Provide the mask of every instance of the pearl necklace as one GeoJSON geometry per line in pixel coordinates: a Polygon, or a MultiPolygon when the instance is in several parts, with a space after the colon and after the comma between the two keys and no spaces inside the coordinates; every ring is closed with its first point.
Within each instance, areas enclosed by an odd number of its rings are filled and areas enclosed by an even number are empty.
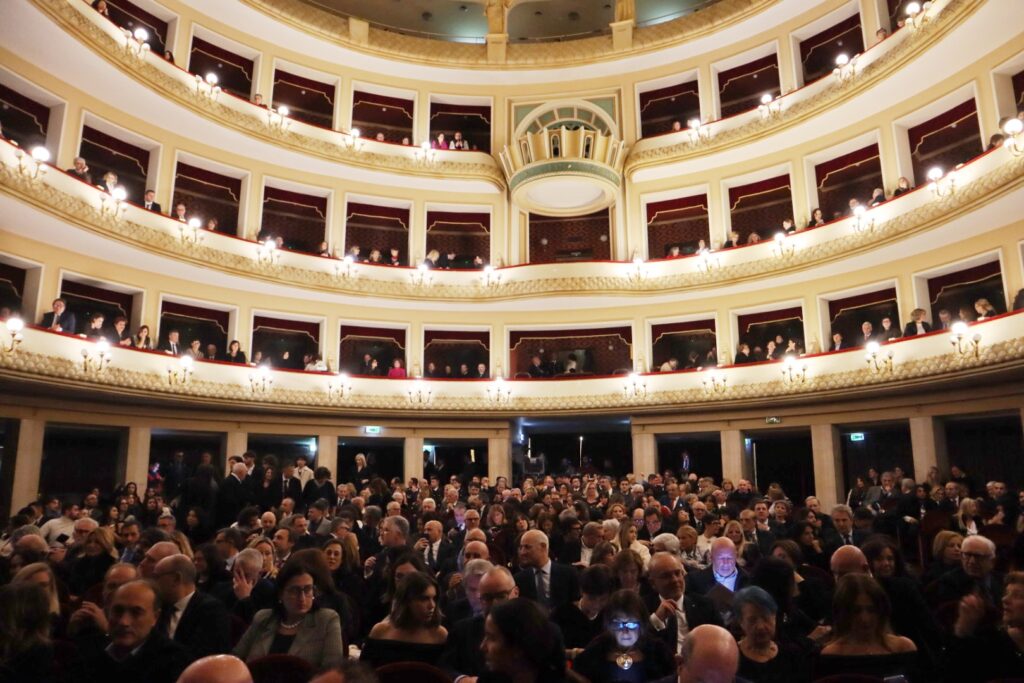
{"type": "Polygon", "coordinates": [[[305,617],[303,614],[294,624],[290,624],[286,623],[282,620],[281,627],[286,630],[293,630],[298,628],[301,624],[305,617]]]}

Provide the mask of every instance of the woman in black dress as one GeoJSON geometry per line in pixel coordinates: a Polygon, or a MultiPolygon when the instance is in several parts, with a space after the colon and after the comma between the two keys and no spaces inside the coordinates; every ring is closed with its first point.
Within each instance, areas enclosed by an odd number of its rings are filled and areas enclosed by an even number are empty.
{"type": "Polygon", "coordinates": [[[655,680],[671,673],[673,666],[673,660],[660,642],[648,635],[647,631],[650,615],[639,595],[631,590],[620,590],[612,595],[605,608],[604,632],[595,639],[574,661],[573,670],[593,683],[623,683],[655,680]]]}
{"type": "Polygon", "coordinates": [[[767,592],[756,586],[749,586],[736,593],[733,603],[733,611],[743,635],[739,641],[740,663],[738,675],[755,683],[797,683],[810,680],[806,660],[807,648],[800,648],[794,641],[781,641],[776,638],[776,629],[778,609],[776,602],[767,592]]]}
{"type": "Polygon", "coordinates": [[[50,628],[51,620],[49,599],[45,590],[36,583],[27,582],[0,587],[0,680],[16,683],[34,683],[53,680],[53,648],[50,638],[50,628]]]}
{"type": "Polygon", "coordinates": [[[439,593],[436,581],[426,573],[418,571],[404,577],[398,584],[389,616],[372,628],[361,653],[361,660],[376,668],[392,663],[412,661],[435,665],[442,654],[447,637],[447,630],[441,625],[442,615],[437,603],[439,593]]]}
{"type": "Polygon", "coordinates": [[[495,605],[489,612],[485,622],[482,646],[487,671],[476,679],[478,683],[485,683],[513,681],[517,683],[562,683],[565,679],[565,658],[557,628],[549,621],[545,612],[533,601],[523,598],[517,598],[495,605]]]}

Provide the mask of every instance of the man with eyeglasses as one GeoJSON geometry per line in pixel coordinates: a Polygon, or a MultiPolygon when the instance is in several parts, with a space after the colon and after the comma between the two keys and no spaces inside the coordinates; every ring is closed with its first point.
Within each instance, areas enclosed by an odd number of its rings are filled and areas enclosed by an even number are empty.
{"type": "Polygon", "coordinates": [[[994,542],[985,537],[976,535],[967,537],[963,542],[961,548],[961,566],[942,576],[930,594],[932,604],[936,605],[955,600],[959,600],[969,594],[975,594],[983,600],[987,606],[997,611],[1002,600],[1004,589],[1004,575],[994,570],[996,547],[994,542]]]}
{"type": "Polygon", "coordinates": [[[221,601],[207,594],[196,592],[197,571],[193,563],[185,555],[177,554],[161,559],[156,565],[152,577],[158,587],[163,605],[159,627],[162,632],[175,642],[183,646],[188,653],[190,662],[205,656],[230,652],[230,619],[227,609],[221,601]]]}
{"type": "Polygon", "coordinates": [[[654,636],[662,642],[670,655],[677,654],[690,631],[700,625],[705,624],[722,625],[721,619],[710,601],[705,596],[685,594],[686,572],[680,559],[667,553],[655,553],[649,564],[648,577],[653,593],[646,600],[648,609],[652,612],[649,622],[654,631],[654,636]]]}
{"type": "Polygon", "coordinates": [[[479,599],[483,610],[481,614],[468,617],[455,623],[449,633],[445,651],[440,661],[440,667],[446,671],[455,683],[476,683],[477,677],[486,670],[484,658],[481,648],[484,635],[484,623],[489,612],[497,605],[519,596],[519,590],[509,570],[502,566],[494,566],[481,577],[479,583],[479,599]]]}

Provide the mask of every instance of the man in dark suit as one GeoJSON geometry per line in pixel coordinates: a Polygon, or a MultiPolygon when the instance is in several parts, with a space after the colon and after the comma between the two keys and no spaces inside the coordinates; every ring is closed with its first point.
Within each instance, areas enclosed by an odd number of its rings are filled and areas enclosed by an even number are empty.
{"type": "Polygon", "coordinates": [[[490,610],[500,603],[519,597],[519,590],[509,570],[502,566],[495,566],[480,579],[479,590],[483,613],[462,619],[455,623],[449,633],[445,650],[438,665],[455,681],[461,676],[480,676],[486,671],[481,645],[483,640],[485,619],[490,610]]]}
{"type": "Polygon", "coordinates": [[[1004,590],[1003,574],[993,570],[996,550],[996,546],[990,539],[977,535],[968,537],[962,542],[961,555],[961,566],[943,575],[929,591],[929,602],[934,606],[960,599],[970,593],[979,596],[990,609],[997,611],[1001,606],[1004,590]]]}
{"type": "Polygon", "coordinates": [[[432,519],[424,524],[424,537],[420,538],[414,546],[415,550],[423,555],[425,563],[432,574],[436,577],[442,567],[446,567],[450,564],[457,552],[452,544],[445,538],[443,524],[436,519],[432,519]]]}
{"type": "Polygon", "coordinates": [[[864,321],[861,326],[861,333],[857,338],[856,346],[865,346],[869,343],[878,340],[874,331],[872,323],[868,321],[864,321]]]}
{"type": "Polygon", "coordinates": [[[232,468],[232,473],[226,477],[220,486],[217,496],[217,511],[216,518],[218,527],[224,527],[229,526],[236,521],[239,511],[249,503],[250,497],[250,489],[245,485],[246,469],[244,463],[236,463],[232,468]]]}
{"type": "Polygon", "coordinates": [[[146,189],[144,196],[143,208],[158,213],[162,213],[161,205],[155,201],[155,191],[151,189],[146,189]]]}
{"type": "Polygon", "coordinates": [[[654,632],[654,637],[664,645],[669,656],[676,655],[690,631],[703,624],[722,625],[722,621],[710,600],[703,596],[686,593],[686,572],[680,560],[672,554],[661,552],[654,555],[649,564],[648,580],[653,591],[647,597],[647,607],[651,611],[650,624],[654,632]]]}
{"type": "Polygon", "coordinates": [[[374,360],[370,353],[364,354],[364,355],[357,374],[367,376],[377,374],[376,370],[376,366],[373,361],[374,360]]]}
{"type": "Polygon", "coordinates": [[[44,315],[41,322],[42,327],[55,331],[74,335],[77,331],[75,315],[67,309],[66,301],[62,298],[56,298],[52,304],[52,311],[44,315]]]}
{"type": "Polygon", "coordinates": [[[167,340],[160,345],[158,350],[159,350],[174,356],[179,356],[183,354],[185,349],[181,344],[179,338],[179,330],[173,329],[168,332],[167,340]]]}
{"type": "Polygon", "coordinates": [[[197,572],[194,564],[186,556],[179,554],[159,560],[152,576],[159,589],[163,607],[159,625],[165,635],[185,648],[191,661],[210,655],[230,652],[230,619],[227,609],[223,603],[209,594],[196,592],[196,580],[197,572]]]}
{"type": "Polygon", "coordinates": [[[527,371],[531,378],[544,378],[550,376],[549,370],[543,366],[541,357],[535,354],[531,358],[531,363],[527,370],[527,371]]]}
{"type": "Polygon", "coordinates": [[[185,455],[183,451],[176,451],[172,456],[171,462],[163,469],[164,475],[164,495],[166,499],[172,500],[179,495],[185,483],[191,475],[190,470],[184,460],[185,455]]]}
{"type": "Polygon", "coordinates": [[[73,168],[67,169],[66,173],[90,185],[93,184],[91,173],[86,161],[83,157],[76,157],[73,162],[73,168]]]}
{"type": "Polygon", "coordinates": [[[549,556],[549,539],[541,530],[530,530],[522,535],[518,552],[521,569],[515,576],[515,582],[522,597],[534,600],[553,611],[570,602],[577,602],[580,598],[578,577],[575,570],[568,566],[552,562],[549,556]]]}
{"type": "Polygon", "coordinates": [[[272,608],[277,600],[275,583],[271,580],[263,577],[263,559],[259,551],[252,548],[246,548],[237,554],[232,565],[232,580],[219,582],[211,588],[210,594],[227,608],[228,612],[249,624],[259,609],[272,608]]]}
{"type": "Polygon", "coordinates": [[[301,501],[302,493],[302,488],[300,480],[294,475],[295,469],[294,463],[287,461],[282,465],[279,492],[275,491],[274,499],[276,500],[274,507],[278,507],[281,501],[286,498],[290,498],[294,501],[301,501]]]}
{"type": "Polygon", "coordinates": [[[108,608],[110,639],[98,639],[93,643],[84,641],[76,680],[89,682],[112,681],[145,681],[149,683],[174,683],[189,662],[185,648],[169,639],[157,626],[161,614],[160,599],[153,587],[146,581],[136,580],[124,584],[115,592],[108,608]]]}
{"type": "Polygon", "coordinates": [[[687,581],[691,594],[707,595],[717,586],[722,586],[730,592],[734,593],[750,584],[750,578],[746,571],[737,566],[737,550],[733,542],[729,538],[721,537],[711,542],[710,556],[711,564],[704,569],[692,573],[688,576],[687,581]]]}
{"type": "Polygon", "coordinates": [[[861,530],[854,528],[852,511],[848,506],[840,504],[834,507],[831,515],[832,527],[824,530],[822,539],[824,543],[826,555],[830,556],[839,548],[845,545],[861,546],[869,535],[861,530]]]}

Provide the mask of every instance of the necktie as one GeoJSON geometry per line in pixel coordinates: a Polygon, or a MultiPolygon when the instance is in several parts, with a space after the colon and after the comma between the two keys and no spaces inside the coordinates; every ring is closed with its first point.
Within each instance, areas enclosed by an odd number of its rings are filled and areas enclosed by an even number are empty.
{"type": "Polygon", "coordinates": [[[847,534],[845,535],[844,536],[844,545],[852,545],[851,535],[847,534]]]}
{"type": "Polygon", "coordinates": [[[543,570],[539,568],[535,570],[535,576],[537,595],[538,603],[547,604],[547,597],[544,584],[544,574],[543,570]]]}
{"type": "Polygon", "coordinates": [[[435,563],[434,546],[432,543],[428,543],[428,547],[426,559],[428,565],[433,567],[435,563]]]}

